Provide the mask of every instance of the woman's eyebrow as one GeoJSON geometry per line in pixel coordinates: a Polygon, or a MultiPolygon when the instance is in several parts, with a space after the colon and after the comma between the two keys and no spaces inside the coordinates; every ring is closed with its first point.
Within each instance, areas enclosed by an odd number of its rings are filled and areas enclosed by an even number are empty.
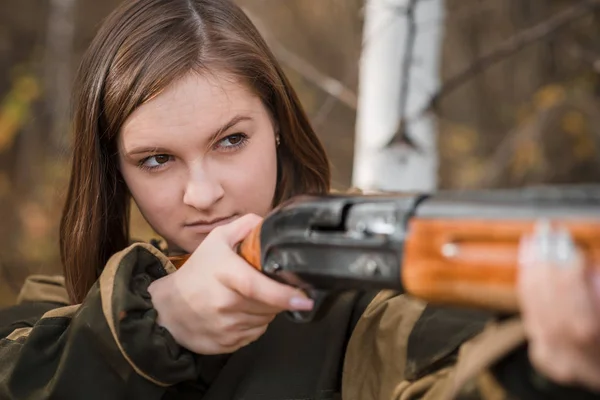
{"type": "MultiPolygon", "coordinates": [[[[209,136],[208,141],[209,145],[214,144],[222,133],[233,127],[240,122],[248,120],[252,120],[252,117],[244,115],[236,115],[229,121],[209,136]]],[[[139,147],[134,147],[130,150],[129,150],[124,154],[128,157],[141,154],[150,154],[169,153],[169,150],[163,147],[151,146],[137,146],[139,147]]]]}
{"type": "Polygon", "coordinates": [[[168,153],[168,150],[166,148],[153,146],[138,146],[140,147],[135,147],[128,151],[127,151],[125,155],[129,157],[134,155],[143,154],[151,154],[168,153]]]}
{"type": "Polygon", "coordinates": [[[217,130],[209,137],[208,142],[210,145],[214,144],[220,135],[225,131],[226,131],[242,121],[248,120],[252,120],[253,119],[249,116],[243,115],[237,115],[232,118],[232,119],[217,130]]]}

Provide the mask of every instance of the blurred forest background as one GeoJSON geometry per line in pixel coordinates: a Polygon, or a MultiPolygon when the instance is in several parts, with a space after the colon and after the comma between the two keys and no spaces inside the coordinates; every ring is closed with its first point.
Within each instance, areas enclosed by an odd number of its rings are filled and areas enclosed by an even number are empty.
{"type": "MultiPolygon", "coordinates": [[[[443,25],[440,69],[441,89],[432,94],[428,112],[437,122],[438,188],[512,187],[535,183],[597,183],[600,171],[600,2],[567,0],[444,0],[445,14],[442,20],[412,21],[417,30],[443,25]]],[[[0,229],[0,306],[12,303],[25,277],[33,273],[60,273],[57,231],[68,175],[70,85],[81,56],[96,31],[99,22],[122,0],[1,0],[0,5],[0,229]]],[[[334,168],[334,185],[340,189],[351,187],[359,64],[365,3],[361,0],[236,0],[249,11],[289,75],[331,157],[334,168]],[[335,94],[326,89],[329,81],[339,86],[335,94]]],[[[131,223],[135,237],[146,240],[154,236],[136,212],[131,223]]]]}

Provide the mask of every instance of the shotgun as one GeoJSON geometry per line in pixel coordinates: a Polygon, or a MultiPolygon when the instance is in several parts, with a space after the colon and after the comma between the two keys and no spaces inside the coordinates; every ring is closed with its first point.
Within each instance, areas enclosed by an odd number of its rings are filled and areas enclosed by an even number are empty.
{"type": "MultiPolygon", "coordinates": [[[[305,195],[292,198],[275,209],[238,245],[237,252],[251,265],[274,279],[300,288],[316,301],[314,309],[308,312],[291,312],[287,315],[297,322],[308,322],[322,317],[332,296],[344,290],[391,289],[403,292],[432,303],[475,308],[506,313],[519,312],[515,287],[518,264],[518,248],[522,235],[531,234],[538,221],[546,221],[567,230],[591,265],[600,265],[600,185],[575,185],[571,186],[541,186],[516,189],[395,193],[305,195]]],[[[170,257],[177,269],[186,261],[189,255],[170,257]]]]}

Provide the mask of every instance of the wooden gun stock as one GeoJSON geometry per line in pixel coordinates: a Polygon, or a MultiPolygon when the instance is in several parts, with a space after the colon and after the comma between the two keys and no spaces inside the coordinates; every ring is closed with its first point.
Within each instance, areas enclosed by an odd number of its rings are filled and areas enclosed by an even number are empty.
{"type": "MultiPolygon", "coordinates": [[[[258,224],[249,234],[237,247],[237,253],[253,267],[260,271],[262,270],[261,261],[261,253],[260,236],[262,224],[258,224]]],[[[170,256],[169,259],[177,270],[188,260],[191,255],[188,254],[182,255],[170,256]]]]}

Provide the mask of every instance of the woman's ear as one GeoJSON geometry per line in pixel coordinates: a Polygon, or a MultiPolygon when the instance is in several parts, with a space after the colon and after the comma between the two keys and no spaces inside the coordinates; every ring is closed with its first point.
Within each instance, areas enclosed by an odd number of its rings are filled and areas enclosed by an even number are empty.
{"type": "Polygon", "coordinates": [[[279,146],[281,141],[280,130],[280,125],[278,121],[274,118],[272,118],[273,130],[274,130],[276,145],[279,146]]]}

